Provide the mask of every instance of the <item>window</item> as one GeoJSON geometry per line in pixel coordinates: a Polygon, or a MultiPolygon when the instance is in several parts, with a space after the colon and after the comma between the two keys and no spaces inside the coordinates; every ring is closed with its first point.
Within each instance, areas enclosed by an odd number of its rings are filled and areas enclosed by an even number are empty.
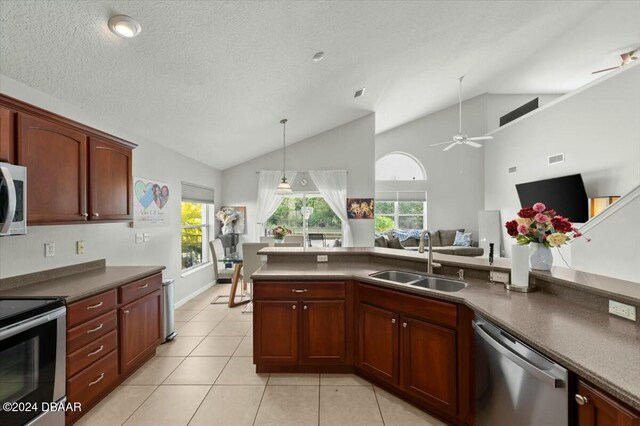
{"type": "Polygon", "coordinates": [[[213,205],[199,202],[183,201],[181,204],[181,225],[182,229],[181,236],[181,258],[182,270],[188,269],[199,265],[208,262],[209,258],[208,242],[209,238],[209,218],[210,212],[213,212],[213,205]]]}
{"type": "Polygon", "coordinates": [[[420,201],[377,201],[376,208],[375,233],[382,233],[387,232],[393,229],[422,229],[426,228],[426,202],[420,201]]]}
{"type": "Polygon", "coordinates": [[[333,245],[334,240],[342,238],[342,222],[335,214],[323,198],[317,194],[309,193],[299,193],[286,196],[274,213],[268,220],[266,227],[268,231],[277,226],[282,225],[292,230],[292,235],[306,235],[309,233],[323,234],[328,246],[333,245]],[[303,207],[309,213],[306,222],[303,213],[303,207]]]}

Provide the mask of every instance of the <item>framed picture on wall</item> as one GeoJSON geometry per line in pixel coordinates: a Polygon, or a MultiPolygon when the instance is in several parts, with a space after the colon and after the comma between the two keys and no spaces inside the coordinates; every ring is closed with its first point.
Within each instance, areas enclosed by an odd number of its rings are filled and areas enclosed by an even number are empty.
{"type": "Polygon", "coordinates": [[[158,180],[139,177],[134,177],[133,218],[133,226],[137,227],[156,226],[167,226],[169,223],[169,203],[171,192],[168,184],[158,180]]]}
{"type": "Polygon", "coordinates": [[[347,211],[349,219],[374,219],[374,198],[347,198],[347,211]]]}
{"type": "Polygon", "coordinates": [[[221,229],[223,234],[247,234],[246,215],[246,206],[224,206],[216,215],[217,219],[221,222],[221,229]]]}

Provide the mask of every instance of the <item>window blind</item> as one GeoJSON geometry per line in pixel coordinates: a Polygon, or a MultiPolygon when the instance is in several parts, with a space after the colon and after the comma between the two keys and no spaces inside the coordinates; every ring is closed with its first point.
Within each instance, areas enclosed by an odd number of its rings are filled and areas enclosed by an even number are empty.
{"type": "Polygon", "coordinates": [[[182,188],[182,200],[185,200],[210,204],[214,204],[214,189],[209,187],[204,186],[185,182],[182,182],[181,186],[182,188]]]}

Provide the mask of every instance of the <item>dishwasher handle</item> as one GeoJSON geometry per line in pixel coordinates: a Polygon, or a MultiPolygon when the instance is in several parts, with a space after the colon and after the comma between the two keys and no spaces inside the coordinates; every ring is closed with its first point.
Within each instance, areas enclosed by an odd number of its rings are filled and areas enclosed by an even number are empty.
{"type": "Polygon", "coordinates": [[[562,385],[562,380],[555,377],[546,371],[540,369],[526,360],[526,359],[519,356],[504,346],[487,333],[477,321],[472,321],[472,325],[477,334],[481,338],[494,349],[531,374],[544,382],[556,388],[560,388],[562,385]]]}

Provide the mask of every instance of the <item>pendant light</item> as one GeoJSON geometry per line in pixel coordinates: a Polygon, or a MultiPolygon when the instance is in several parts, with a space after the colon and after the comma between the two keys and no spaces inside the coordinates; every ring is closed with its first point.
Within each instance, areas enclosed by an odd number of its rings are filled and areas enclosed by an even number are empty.
{"type": "Polygon", "coordinates": [[[277,188],[276,193],[278,195],[285,195],[290,194],[293,192],[290,185],[287,181],[286,176],[286,127],[287,119],[283,119],[279,122],[283,125],[283,175],[280,183],[277,188]]]}

